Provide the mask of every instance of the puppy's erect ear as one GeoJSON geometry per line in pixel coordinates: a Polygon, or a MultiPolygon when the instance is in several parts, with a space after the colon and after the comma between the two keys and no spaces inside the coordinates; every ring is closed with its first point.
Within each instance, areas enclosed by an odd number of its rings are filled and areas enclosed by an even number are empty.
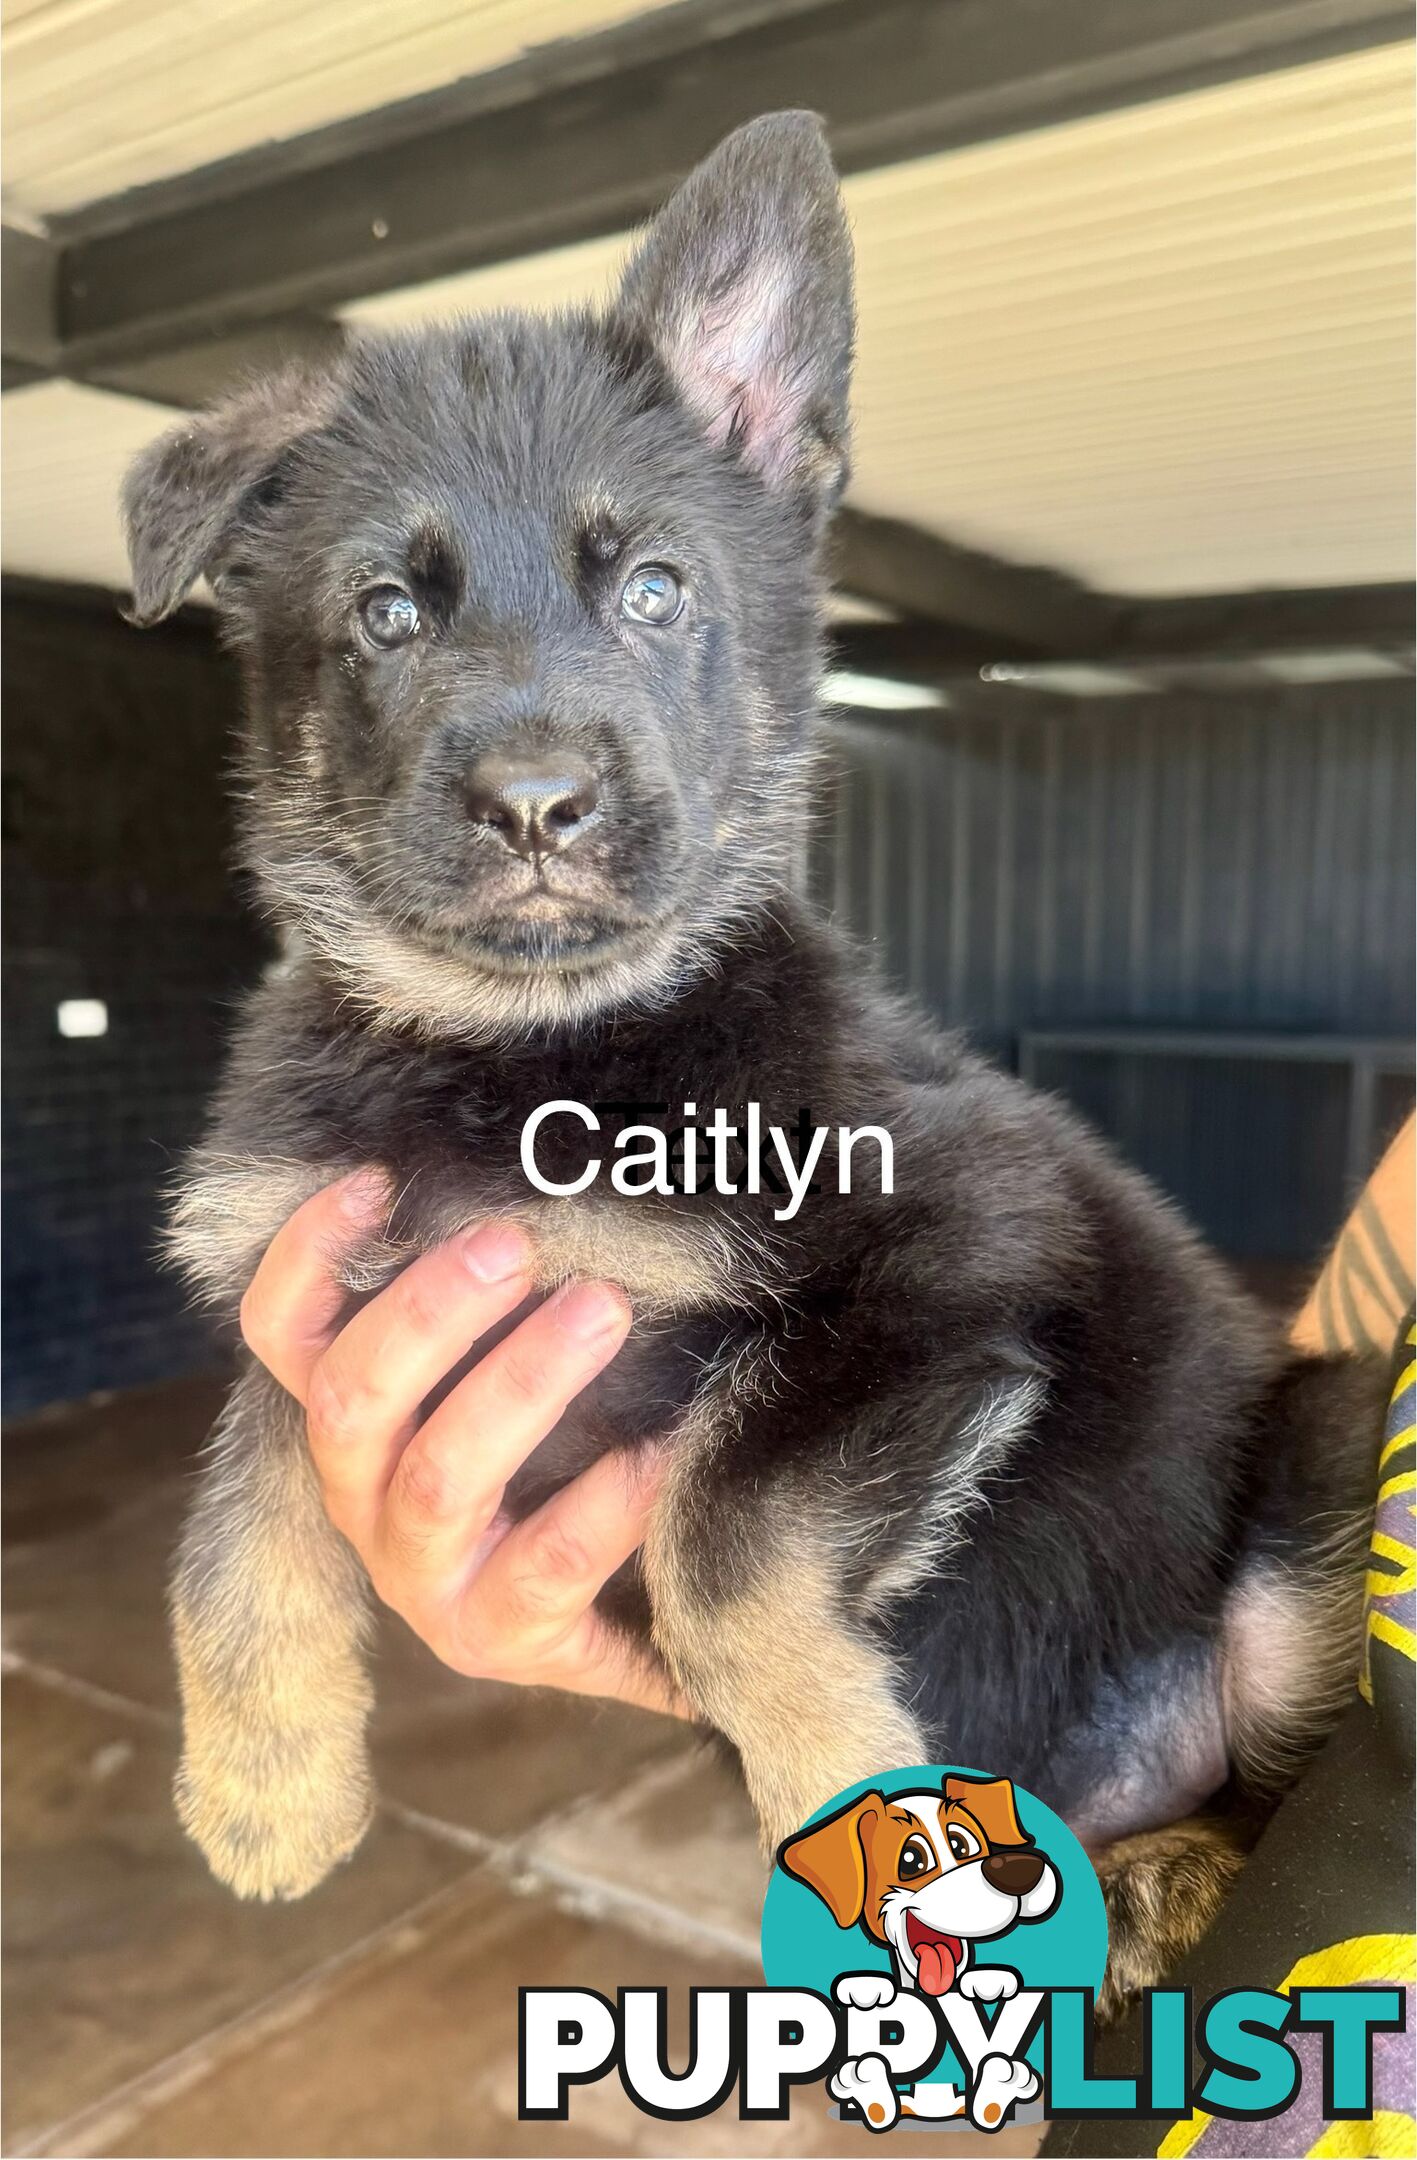
{"type": "Polygon", "coordinates": [[[302,434],[319,425],[334,404],[335,388],[332,376],[295,366],[245,390],[209,414],[200,415],[165,434],[140,454],[123,483],[122,507],[133,580],[132,620],[144,626],[160,621],[179,605],[202,574],[216,576],[241,526],[243,514],[276,485],[283,456],[302,434]]]}
{"type": "Polygon", "coordinates": [[[984,1780],[947,1777],[944,1782],[944,1799],[959,1802],[968,1809],[983,1830],[991,1846],[1027,1845],[1031,1842],[1017,1815],[1013,1786],[1009,1779],[984,1780]]]}
{"type": "Polygon", "coordinates": [[[886,1803],[882,1794],[873,1791],[783,1844],[778,1853],[778,1865],[814,1891],[829,1908],[839,1928],[855,1926],[864,1913],[867,1891],[867,1868],[864,1838],[874,1823],[884,1816],[886,1803]]]}
{"type": "Polygon", "coordinates": [[[820,121],[808,112],[782,112],[757,119],[733,133],[692,173],[651,226],[625,276],[617,311],[653,343],[687,406],[713,443],[731,445],[770,487],[806,495],[822,507],[833,502],[846,482],[848,455],[848,398],[853,332],[851,245],[839,189],[820,121]]]}

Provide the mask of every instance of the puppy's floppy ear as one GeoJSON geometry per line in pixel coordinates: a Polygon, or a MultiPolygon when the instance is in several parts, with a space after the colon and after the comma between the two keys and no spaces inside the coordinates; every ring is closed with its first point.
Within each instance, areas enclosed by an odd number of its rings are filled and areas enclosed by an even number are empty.
{"type": "Polygon", "coordinates": [[[808,112],[765,115],[732,133],[690,176],[655,220],[627,272],[618,304],[619,315],[648,337],[670,374],[682,399],[713,443],[730,445],[770,487],[806,496],[820,509],[833,503],[845,483],[848,463],[848,391],[853,338],[852,255],[844,209],[820,120],[808,112]]]}
{"type": "Polygon", "coordinates": [[[991,1846],[1027,1845],[1033,1842],[1019,1822],[1012,1783],[1007,1779],[974,1779],[946,1777],[943,1788],[945,1799],[957,1801],[967,1808],[984,1831],[991,1846]]]}
{"type": "Polygon", "coordinates": [[[856,1926],[864,1911],[867,1891],[865,1833],[884,1815],[886,1803],[882,1794],[873,1791],[781,1845],[777,1864],[816,1893],[828,1907],[839,1928],[856,1926]]]}
{"type": "Polygon", "coordinates": [[[334,404],[335,386],[331,374],[294,366],[244,390],[211,413],[198,416],[165,434],[141,453],[128,472],[121,496],[133,585],[132,620],[146,627],[174,611],[203,573],[216,577],[246,514],[277,482],[282,458],[303,433],[320,424],[334,404]]]}

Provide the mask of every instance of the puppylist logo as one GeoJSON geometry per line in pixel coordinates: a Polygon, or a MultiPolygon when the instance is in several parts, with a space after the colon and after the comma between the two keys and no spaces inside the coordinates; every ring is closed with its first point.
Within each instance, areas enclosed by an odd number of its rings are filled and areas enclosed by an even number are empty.
{"type": "Polygon", "coordinates": [[[1009,1780],[940,1767],[898,1774],[844,1796],[781,1846],[764,1913],[764,1968],[770,1983],[814,1985],[839,2011],[839,2056],[826,2073],[827,2088],[842,2115],[880,2133],[911,2123],[997,2131],[1010,2121],[1038,2119],[1047,2068],[1046,2013],[1054,1991],[1090,2001],[1105,1971],[1107,1937],[1103,1898],[1086,1854],[1063,1822],[1009,1780]]]}
{"type": "MultiPolygon", "coordinates": [[[[870,1948],[871,1965],[832,1974],[830,1995],[845,2011],[847,2053],[827,2081],[843,2112],[882,2132],[901,2119],[942,2123],[966,2118],[976,2128],[995,2131],[1042,2092],[1042,2072],[1028,2059],[1043,2009],[1040,1991],[1024,1986],[1023,1964],[1035,1980],[1051,1969],[1048,1951],[1061,1952],[1071,1975],[1102,1975],[1106,1941],[1100,1894],[1090,1868],[1060,1824],[1048,1823],[1058,1860],[1023,1825],[1011,1780],[933,1773],[917,1787],[887,1793],[875,1788],[833,1810],[781,1846],[777,1865],[783,1876],[807,1887],[840,1932],[854,1931],[854,1942],[835,1949],[833,1962],[870,1948]],[[1047,1945],[1021,1935],[1057,1916],[1060,1928],[1047,1945]],[[1064,1870],[1072,1877],[1073,1896],[1063,1917],[1064,1870]]],[[[764,1920],[765,1967],[801,1936],[804,1917],[775,1879],[764,1920]]]]}
{"type": "Polygon", "coordinates": [[[1317,2035],[1302,2051],[1321,2083],[1325,2121],[1362,2121],[1372,2113],[1374,2037],[1406,2029],[1401,1985],[1292,1985],[1287,1993],[1237,1986],[1196,2007],[1184,1987],[1147,1991],[1136,2075],[1096,2076],[1091,2063],[1094,1999],[1106,1969],[1107,1937],[1103,1896],[1085,1851],[1057,1815],[1009,1780],[958,1767],[925,1766],[884,1775],[841,1793],[780,1847],[765,1901],[762,1940],[765,1986],[690,1989],[686,2045],[664,1988],[620,1988],[615,1999],[586,1987],[523,1987],[519,1996],[520,2115],[526,2120],[568,2120],[573,2088],[615,2075],[640,2111],[667,2120],[692,2120],[730,2103],[744,2122],[786,2119],[793,2088],[822,2084],[835,2112],[879,2135],[921,2127],[997,2132],[1012,2120],[1169,2117],[1185,2123],[1269,2120],[1293,2107],[1304,2079],[1297,2036],[1317,2035]]]}

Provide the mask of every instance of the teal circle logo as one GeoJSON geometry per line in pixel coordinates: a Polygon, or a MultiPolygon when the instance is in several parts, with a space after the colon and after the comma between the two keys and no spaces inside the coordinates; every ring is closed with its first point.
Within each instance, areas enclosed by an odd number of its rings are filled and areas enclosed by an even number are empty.
{"type": "Polygon", "coordinates": [[[1010,1780],[958,1766],[927,1765],[900,1770],[847,1787],[780,1846],[766,1897],[762,1930],[763,1969],[769,1986],[812,1989],[848,2010],[857,2043],[829,2084],[845,2115],[883,2130],[904,2116],[994,2130],[1026,2111],[1040,2094],[1042,2041],[1031,2006],[1039,1989],[1099,1989],[1108,1957],[1106,1914],[1098,1879],[1080,1842],[1053,1811],[1010,1780]],[[892,2072],[892,2049],[906,2023],[916,2031],[933,2011],[944,2043],[938,2059],[904,2088],[892,2072]]]}

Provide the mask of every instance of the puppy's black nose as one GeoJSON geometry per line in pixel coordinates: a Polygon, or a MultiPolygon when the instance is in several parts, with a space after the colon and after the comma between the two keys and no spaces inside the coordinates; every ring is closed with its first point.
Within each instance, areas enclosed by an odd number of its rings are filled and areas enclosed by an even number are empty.
{"type": "Polygon", "coordinates": [[[1015,1849],[990,1853],[982,1863],[981,1873],[992,1886],[1009,1896],[1023,1897],[1039,1883],[1043,1872],[1043,1860],[1033,1851],[1015,1849]]]}
{"type": "Polygon", "coordinates": [[[593,817],[599,801],[596,775],[579,760],[558,756],[490,754],[478,760],[465,777],[465,807],[473,821],[493,829],[514,853],[527,858],[552,854],[566,847],[593,817]]]}

